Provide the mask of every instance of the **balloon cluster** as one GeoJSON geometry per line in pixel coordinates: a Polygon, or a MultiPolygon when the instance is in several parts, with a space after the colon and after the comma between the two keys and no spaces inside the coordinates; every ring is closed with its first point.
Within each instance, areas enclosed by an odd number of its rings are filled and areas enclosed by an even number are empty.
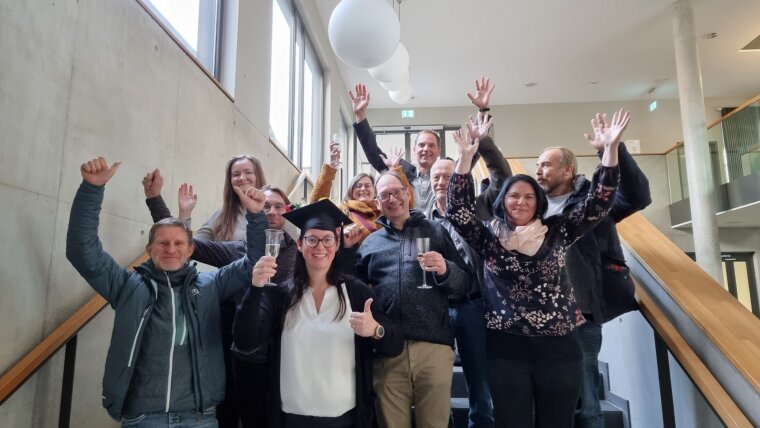
{"type": "Polygon", "coordinates": [[[400,25],[393,8],[386,0],[342,0],[333,10],[328,27],[328,36],[333,49],[340,60],[353,67],[368,69],[369,73],[387,90],[391,99],[396,103],[405,104],[412,99],[412,87],[409,81],[409,53],[400,40],[400,25]]]}

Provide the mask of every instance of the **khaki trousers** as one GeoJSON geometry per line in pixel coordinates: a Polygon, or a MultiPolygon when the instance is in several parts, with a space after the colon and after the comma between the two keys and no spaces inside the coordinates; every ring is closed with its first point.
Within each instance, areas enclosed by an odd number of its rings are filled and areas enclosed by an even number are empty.
{"type": "Polygon", "coordinates": [[[450,401],[454,354],[451,346],[418,341],[406,340],[401,355],[391,358],[378,358],[374,364],[374,385],[377,396],[376,404],[379,424],[381,428],[407,428],[411,426],[412,411],[411,406],[415,407],[416,428],[444,428],[448,426],[451,406],[450,401]]]}

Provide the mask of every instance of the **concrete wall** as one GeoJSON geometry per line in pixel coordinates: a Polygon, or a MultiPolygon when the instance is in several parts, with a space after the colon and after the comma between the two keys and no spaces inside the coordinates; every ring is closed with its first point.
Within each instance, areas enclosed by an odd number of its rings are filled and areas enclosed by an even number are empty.
{"type": "MultiPolygon", "coordinates": [[[[0,78],[0,198],[5,201],[0,220],[6,226],[0,229],[0,344],[0,373],[5,371],[94,294],[64,258],[65,239],[71,202],[81,179],[78,169],[81,162],[99,155],[124,163],[107,187],[101,220],[101,240],[117,261],[126,265],[143,252],[151,219],[145,206],[140,181],[146,172],[159,167],[165,178],[164,195],[170,207],[176,207],[176,190],[181,182],[191,181],[200,197],[194,216],[196,227],[220,206],[225,164],[232,155],[249,152],[262,159],[268,181],[288,189],[300,172],[268,141],[269,75],[271,0],[231,1],[226,19],[234,20],[226,26],[223,80],[235,99],[229,99],[145,11],[136,0],[60,0],[53,2],[31,1],[0,1],[0,57],[4,58],[0,78]]],[[[111,309],[106,309],[80,334],[72,426],[115,426],[100,405],[100,381],[112,320],[111,309]]],[[[59,353],[0,409],[0,426],[27,427],[56,425],[63,357],[59,353]]],[[[333,89],[326,114],[326,136],[348,101],[340,75],[332,72],[324,85],[333,89]]],[[[323,57],[327,67],[336,68],[334,58],[323,57]]],[[[310,3],[311,25],[317,15],[310,3]]]]}

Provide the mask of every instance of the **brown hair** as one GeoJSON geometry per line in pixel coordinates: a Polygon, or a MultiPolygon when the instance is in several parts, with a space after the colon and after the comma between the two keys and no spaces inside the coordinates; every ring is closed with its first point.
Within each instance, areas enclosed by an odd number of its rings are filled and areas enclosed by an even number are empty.
{"type": "Polygon", "coordinates": [[[264,176],[261,163],[257,158],[250,155],[240,155],[232,158],[226,165],[223,195],[223,204],[218,218],[216,222],[213,226],[214,235],[216,240],[223,241],[232,240],[237,223],[238,216],[241,209],[241,203],[231,184],[231,169],[233,164],[241,160],[247,159],[253,164],[256,181],[255,187],[260,187],[266,185],[266,180],[264,176]]]}
{"type": "Polygon", "coordinates": [[[427,133],[433,135],[436,141],[437,147],[439,148],[441,147],[440,138],[439,134],[431,129],[427,129],[420,131],[415,139],[415,145],[416,145],[419,138],[422,134],[427,133]]]}
{"type": "Polygon", "coordinates": [[[353,199],[352,194],[354,188],[358,181],[365,177],[369,178],[371,182],[374,190],[375,182],[374,177],[366,173],[359,173],[353,177],[349,184],[346,192],[342,200],[343,203],[353,199]]]}
{"type": "Polygon", "coordinates": [[[291,203],[289,199],[281,188],[271,185],[266,185],[261,188],[261,190],[265,192],[267,191],[271,191],[281,196],[286,205],[291,205],[291,203]]]}
{"type": "Polygon", "coordinates": [[[154,242],[157,231],[162,228],[167,227],[179,227],[183,229],[187,236],[188,240],[188,244],[192,244],[192,231],[187,225],[184,221],[178,219],[173,217],[168,217],[157,221],[159,222],[154,223],[149,232],[149,238],[148,245],[150,245],[154,242]]]}

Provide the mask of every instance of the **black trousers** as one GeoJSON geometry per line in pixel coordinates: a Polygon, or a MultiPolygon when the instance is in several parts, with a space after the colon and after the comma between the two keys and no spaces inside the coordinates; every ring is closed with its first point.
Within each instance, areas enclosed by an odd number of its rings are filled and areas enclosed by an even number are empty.
{"type": "Polygon", "coordinates": [[[573,426],[574,415],[580,392],[582,373],[582,353],[576,332],[563,336],[552,336],[530,337],[489,330],[487,338],[489,373],[496,428],[560,428],[573,426]]]}
{"type": "Polygon", "coordinates": [[[317,417],[291,414],[283,412],[283,428],[352,428],[355,424],[355,409],[353,409],[337,417],[317,417]]]}
{"type": "Polygon", "coordinates": [[[234,394],[241,423],[243,428],[267,428],[268,424],[268,408],[267,404],[270,385],[270,370],[271,368],[269,363],[254,363],[241,360],[237,358],[233,358],[233,364],[235,376],[235,390],[234,394]]]}

